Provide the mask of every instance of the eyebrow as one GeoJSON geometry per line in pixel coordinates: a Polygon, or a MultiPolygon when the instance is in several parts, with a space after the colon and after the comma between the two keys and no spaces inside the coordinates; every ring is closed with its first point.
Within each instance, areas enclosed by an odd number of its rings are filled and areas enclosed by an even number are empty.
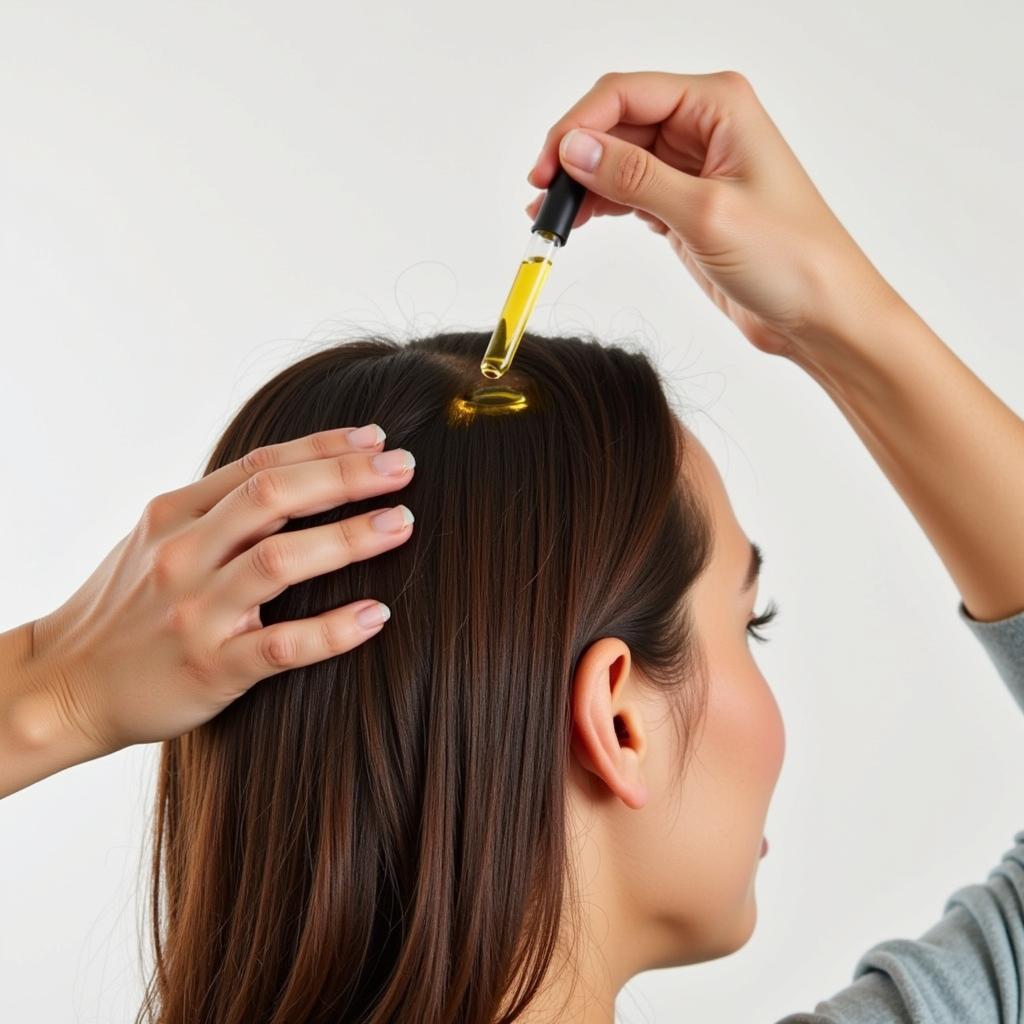
{"type": "Polygon", "coordinates": [[[758,579],[763,561],[763,556],[760,547],[752,541],[750,543],[750,560],[740,593],[744,594],[749,591],[758,579]]]}

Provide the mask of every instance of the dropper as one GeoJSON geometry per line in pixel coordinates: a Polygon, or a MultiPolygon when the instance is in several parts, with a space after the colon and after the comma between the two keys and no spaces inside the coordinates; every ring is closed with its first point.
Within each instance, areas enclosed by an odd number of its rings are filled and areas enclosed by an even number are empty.
{"type": "Polygon", "coordinates": [[[493,380],[500,378],[510,367],[540,292],[550,271],[555,250],[565,245],[586,191],[585,187],[559,168],[547,191],[545,199],[531,228],[531,236],[480,366],[483,375],[493,380]]]}

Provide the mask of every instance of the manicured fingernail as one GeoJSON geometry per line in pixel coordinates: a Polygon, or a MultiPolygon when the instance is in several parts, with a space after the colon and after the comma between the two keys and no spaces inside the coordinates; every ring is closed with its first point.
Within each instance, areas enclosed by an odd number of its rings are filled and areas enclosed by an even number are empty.
{"type": "Polygon", "coordinates": [[[404,472],[415,467],[415,460],[411,452],[404,449],[395,449],[374,455],[370,461],[377,472],[383,475],[394,475],[404,472]]]}
{"type": "Polygon", "coordinates": [[[386,435],[383,429],[378,425],[374,423],[359,428],[350,432],[347,436],[349,442],[357,447],[372,447],[386,439],[386,435]]]}
{"type": "Polygon", "coordinates": [[[414,522],[414,515],[406,505],[400,505],[381,512],[371,517],[371,524],[374,529],[383,532],[391,532],[403,529],[414,522]]]}
{"type": "Polygon", "coordinates": [[[561,140],[560,147],[563,158],[569,163],[585,171],[590,172],[594,171],[600,162],[603,150],[602,144],[592,136],[585,132],[578,129],[573,129],[561,140]]]}
{"type": "Polygon", "coordinates": [[[390,619],[391,613],[387,605],[377,601],[376,603],[365,608],[356,613],[355,617],[357,624],[366,629],[370,629],[378,626],[390,619]]]}

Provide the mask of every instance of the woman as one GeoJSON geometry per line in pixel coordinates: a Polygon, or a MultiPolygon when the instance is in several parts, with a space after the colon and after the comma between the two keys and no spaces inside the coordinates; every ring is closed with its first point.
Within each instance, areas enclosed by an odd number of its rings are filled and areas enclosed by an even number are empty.
{"type": "MultiPolygon", "coordinates": [[[[752,894],[765,815],[783,755],[784,733],[772,695],[745,645],[745,631],[771,616],[755,614],[757,559],[707,454],[672,412],[645,358],[581,339],[525,339],[508,382],[528,392],[526,413],[453,422],[443,416],[469,383],[487,335],[440,335],[401,346],[374,338],[316,354],[270,381],[235,417],[201,481],[159,499],[78,594],[50,616],[5,634],[8,790],[107,749],[165,736],[155,846],[158,967],[148,1008],[157,1021],[612,1021],[616,991],[639,970],[722,957],[747,941],[757,916],[752,894]],[[346,431],[325,429],[340,419],[384,421],[390,440],[421,458],[382,485],[346,431]],[[393,486],[418,514],[418,526],[373,541],[365,503],[393,486]],[[368,589],[390,596],[396,620],[368,643],[358,643],[350,615],[368,589]]],[[[880,277],[825,205],[739,75],[606,75],[552,128],[532,178],[543,186],[560,161],[590,192],[578,219],[633,210],[668,239],[690,272],[757,348],[801,365],[837,403],[925,529],[960,589],[959,618],[978,636],[1024,707],[1023,423],[962,364],[880,277]],[[596,160],[579,145],[588,135],[601,144],[596,160]]],[[[1024,881],[1024,833],[1017,848],[986,885],[958,891],[945,917],[919,942],[882,943],[862,959],[853,985],[788,1022],[1017,1020],[1024,881]]]]}

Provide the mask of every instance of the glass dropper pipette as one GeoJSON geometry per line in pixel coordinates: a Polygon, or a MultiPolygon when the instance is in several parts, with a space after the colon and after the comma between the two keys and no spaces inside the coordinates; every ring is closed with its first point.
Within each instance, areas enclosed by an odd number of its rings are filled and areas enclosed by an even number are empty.
{"type": "Polygon", "coordinates": [[[585,187],[560,168],[552,181],[531,229],[531,236],[480,366],[482,374],[491,379],[498,379],[509,369],[538,297],[550,271],[555,250],[565,245],[586,191],[585,187]]]}

